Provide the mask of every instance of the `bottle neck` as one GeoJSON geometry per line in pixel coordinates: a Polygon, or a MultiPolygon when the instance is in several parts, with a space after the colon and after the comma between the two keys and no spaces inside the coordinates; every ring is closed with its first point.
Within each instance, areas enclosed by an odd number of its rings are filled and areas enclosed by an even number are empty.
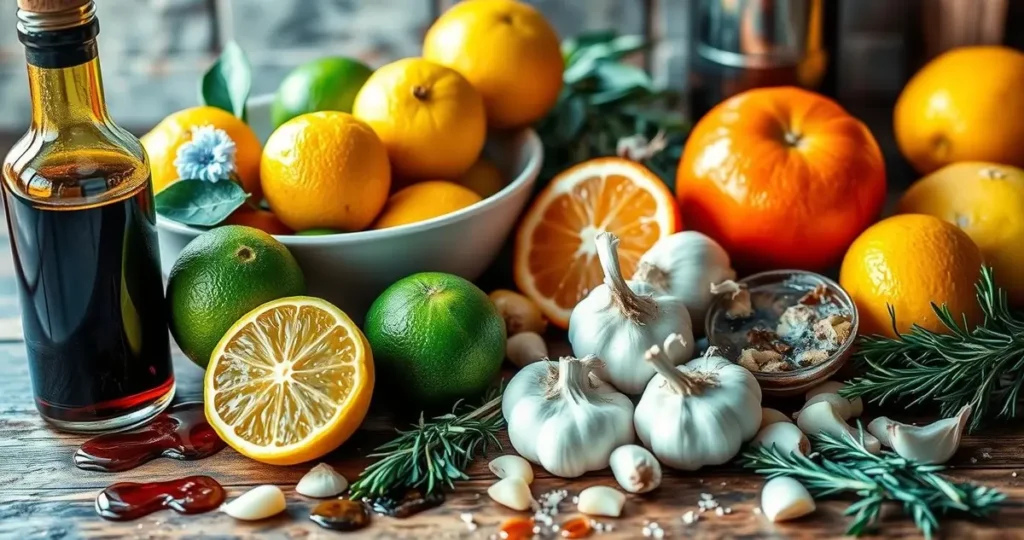
{"type": "Polygon", "coordinates": [[[64,126],[87,123],[92,124],[106,124],[110,122],[107,112],[102,87],[99,59],[95,57],[81,64],[67,67],[43,67],[29,63],[28,68],[29,85],[32,108],[32,129],[39,131],[49,131],[64,126]]]}

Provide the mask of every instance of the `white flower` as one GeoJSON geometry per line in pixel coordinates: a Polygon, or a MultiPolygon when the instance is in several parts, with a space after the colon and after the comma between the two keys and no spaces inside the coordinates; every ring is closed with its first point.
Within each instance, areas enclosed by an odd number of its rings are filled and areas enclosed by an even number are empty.
{"type": "Polygon", "coordinates": [[[207,181],[213,183],[223,179],[228,179],[236,172],[235,157],[236,145],[225,131],[206,125],[192,128],[192,139],[178,147],[174,164],[180,179],[195,179],[207,181]]]}

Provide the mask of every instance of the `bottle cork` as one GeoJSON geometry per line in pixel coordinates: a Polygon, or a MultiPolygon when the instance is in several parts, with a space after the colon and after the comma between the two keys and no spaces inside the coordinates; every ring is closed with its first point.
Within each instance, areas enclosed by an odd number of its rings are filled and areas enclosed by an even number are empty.
{"type": "Polygon", "coordinates": [[[37,13],[49,13],[62,11],[76,9],[88,4],[93,0],[18,0],[17,5],[22,10],[37,13]]]}

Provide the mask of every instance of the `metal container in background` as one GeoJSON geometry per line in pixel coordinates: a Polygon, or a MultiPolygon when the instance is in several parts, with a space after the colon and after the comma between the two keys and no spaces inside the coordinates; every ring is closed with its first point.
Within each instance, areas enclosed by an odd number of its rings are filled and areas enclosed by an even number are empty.
{"type": "Polygon", "coordinates": [[[793,85],[832,94],[834,75],[830,76],[829,59],[835,50],[837,30],[836,2],[821,0],[697,0],[694,14],[694,43],[689,76],[690,111],[694,118],[701,116],[720,101],[750,88],[770,86],[793,85]]]}

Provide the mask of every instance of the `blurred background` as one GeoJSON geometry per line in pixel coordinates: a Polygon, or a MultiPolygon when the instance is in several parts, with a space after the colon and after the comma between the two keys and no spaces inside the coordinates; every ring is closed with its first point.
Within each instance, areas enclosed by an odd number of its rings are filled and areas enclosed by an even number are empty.
{"type": "MultiPolygon", "coordinates": [[[[827,54],[827,68],[818,89],[836,98],[872,125],[872,116],[885,116],[908,77],[929,58],[956,45],[998,42],[1024,48],[1024,1],[998,0],[528,0],[544,12],[563,38],[588,30],[609,29],[648,36],[654,47],[637,59],[659,83],[684,92],[698,93],[708,82],[695,52],[705,45],[718,46],[723,39],[715,12],[743,2],[754,6],[756,24],[766,24],[763,18],[780,16],[796,23],[796,28],[771,29],[779,39],[813,39],[827,54]],[[807,17],[820,21],[819,34],[808,36],[807,17]]],[[[425,29],[454,0],[97,0],[102,29],[99,39],[107,100],[114,120],[133,131],[143,133],[168,113],[197,104],[197,80],[228,40],[237,40],[253,63],[254,94],[272,92],[289,69],[305,61],[332,53],[361,58],[374,67],[397,58],[418,55],[425,29]]],[[[17,39],[13,1],[0,10],[0,150],[5,151],[26,128],[30,116],[23,48],[17,39]]],[[[889,134],[876,132],[884,147],[889,134]]]]}

